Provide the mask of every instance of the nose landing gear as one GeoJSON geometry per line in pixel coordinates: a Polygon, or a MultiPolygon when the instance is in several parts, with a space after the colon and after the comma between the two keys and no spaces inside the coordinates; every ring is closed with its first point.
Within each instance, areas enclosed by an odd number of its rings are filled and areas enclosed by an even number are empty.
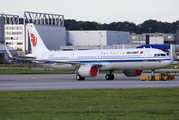
{"type": "Polygon", "coordinates": [[[105,80],[114,80],[114,74],[113,76],[112,71],[110,71],[110,74],[106,74],[105,78],[107,79],[105,80]]]}
{"type": "Polygon", "coordinates": [[[151,81],[155,81],[155,77],[154,73],[155,69],[151,69],[151,73],[152,71],[151,76],[151,81]]]}

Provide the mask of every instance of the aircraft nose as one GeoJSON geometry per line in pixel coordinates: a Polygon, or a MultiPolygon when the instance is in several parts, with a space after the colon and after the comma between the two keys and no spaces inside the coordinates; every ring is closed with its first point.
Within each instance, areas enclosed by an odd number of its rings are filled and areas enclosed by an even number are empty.
{"type": "Polygon", "coordinates": [[[171,58],[170,59],[167,63],[169,67],[172,63],[173,62],[171,58]]]}

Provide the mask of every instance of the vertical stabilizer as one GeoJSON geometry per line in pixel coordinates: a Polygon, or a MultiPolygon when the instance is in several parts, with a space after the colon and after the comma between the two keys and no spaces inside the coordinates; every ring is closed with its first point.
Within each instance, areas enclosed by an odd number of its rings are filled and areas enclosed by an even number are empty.
{"type": "Polygon", "coordinates": [[[13,57],[10,52],[5,45],[5,48],[8,54],[9,58],[13,58],[13,57]]]}
{"type": "Polygon", "coordinates": [[[47,51],[49,51],[46,47],[40,36],[37,31],[34,25],[35,24],[28,24],[29,34],[31,46],[32,52],[33,53],[47,51]]]}

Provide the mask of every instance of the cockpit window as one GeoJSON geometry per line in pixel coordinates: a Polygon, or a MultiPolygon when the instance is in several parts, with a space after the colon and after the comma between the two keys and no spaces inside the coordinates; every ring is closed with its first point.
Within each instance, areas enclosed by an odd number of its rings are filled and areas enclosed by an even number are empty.
{"type": "Polygon", "coordinates": [[[162,53],[156,53],[158,54],[154,54],[154,57],[167,56],[166,54],[162,53]]]}
{"type": "Polygon", "coordinates": [[[161,56],[167,56],[165,54],[161,54],[161,56]]]}

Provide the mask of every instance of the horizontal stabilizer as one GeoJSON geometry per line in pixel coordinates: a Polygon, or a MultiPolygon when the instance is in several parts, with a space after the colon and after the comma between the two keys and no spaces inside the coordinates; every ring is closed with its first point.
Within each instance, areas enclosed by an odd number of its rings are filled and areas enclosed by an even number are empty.
{"type": "Polygon", "coordinates": [[[28,56],[15,56],[13,57],[9,50],[8,50],[6,46],[5,47],[5,48],[8,54],[8,56],[10,59],[21,60],[32,60],[36,59],[36,57],[28,56]]]}

